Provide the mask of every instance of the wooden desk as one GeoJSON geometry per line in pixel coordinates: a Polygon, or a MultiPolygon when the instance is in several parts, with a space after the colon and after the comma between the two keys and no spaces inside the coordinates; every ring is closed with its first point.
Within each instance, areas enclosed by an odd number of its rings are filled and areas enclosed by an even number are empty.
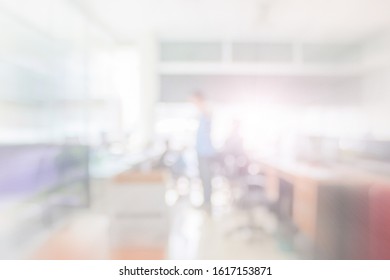
{"type": "MultiPolygon", "coordinates": [[[[390,207],[382,203],[378,207],[379,197],[374,195],[379,186],[390,186],[389,178],[350,168],[337,166],[333,167],[311,166],[307,164],[292,162],[277,162],[263,161],[266,178],[266,186],[268,198],[280,205],[278,210],[285,212],[278,215],[281,223],[292,222],[299,232],[313,244],[313,248],[311,257],[323,259],[365,259],[390,257],[390,236],[386,239],[384,232],[390,232],[383,228],[384,221],[378,222],[379,212],[387,213],[387,217],[381,216],[381,220],[390,219],[390,207]],[[291,204],[291,221],[285,218],[289,212],[288,205],[291,204]],[[292,191],[286,191],[286,185],[290,186],[292,191]],[[387,246],[384,254],[382,246],[387,246]],[[372,218],[373,213],[378,213],[372,218]],[[378,208],[382,210],[373,211],[378,208]]],[[[384,188],[389,191],[390,198],[390,187],[384,188]]]]}

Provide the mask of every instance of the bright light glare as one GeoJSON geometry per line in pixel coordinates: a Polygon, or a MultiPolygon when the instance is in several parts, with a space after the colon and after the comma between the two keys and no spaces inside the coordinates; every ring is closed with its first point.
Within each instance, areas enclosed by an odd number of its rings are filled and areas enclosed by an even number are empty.
{"type": "Polygon", "coordinates": [[[282,135],[286,135],[286,132],[293,131],[296,126],[297,115],[294,109],[284,107],[276,105],[270,105],[256,106],[245,105],[226,108],[217,110],[216,117],[216,124],[214,125],[216,142],[221,146],[225,139],[229,134],[232,125],[235,121],[239,121],[241,125],[241,129],[240,130],[243,141],[244,148],[249,151],[263,154],[272,154],[276,147],[282,135]]]}

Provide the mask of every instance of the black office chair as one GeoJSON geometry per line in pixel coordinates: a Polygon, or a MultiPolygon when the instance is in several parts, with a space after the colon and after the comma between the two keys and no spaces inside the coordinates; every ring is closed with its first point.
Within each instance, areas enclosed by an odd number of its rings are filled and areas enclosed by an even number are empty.
{"type": "Polygon", "coordinates": [[[225,175],[230,183],[232,195],[232,206],[239,211],[244,211],[246,215],[246,223],[239,225],[226,233],[227,238],[236,234],[249,233],[251,238],[248,240],[252,240],[256,237],[266,232],[263,226],[257,224],[255,217],[255,209],[261,206],[268,208],[268,201],[265,190],[265,177],[260,173],[251,175],[248,171],[250,163],[248,159],[232,158],[226,162],[225,175]]]}

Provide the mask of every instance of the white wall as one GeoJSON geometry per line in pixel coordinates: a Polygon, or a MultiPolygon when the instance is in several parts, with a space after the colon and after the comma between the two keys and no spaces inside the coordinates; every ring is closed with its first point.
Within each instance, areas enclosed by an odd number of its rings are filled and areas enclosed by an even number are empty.
{"type": "Polygon", "coordinates": [[[390,139],[390,127],[389,123],[390,119],[390,35],[388,32],[382,33],[371,39],[366,47],[365,62],[365,66],[366,70],[362,80],[363,92],[362,107],[367,116],[372,136],[380,138],[390,139]]]}

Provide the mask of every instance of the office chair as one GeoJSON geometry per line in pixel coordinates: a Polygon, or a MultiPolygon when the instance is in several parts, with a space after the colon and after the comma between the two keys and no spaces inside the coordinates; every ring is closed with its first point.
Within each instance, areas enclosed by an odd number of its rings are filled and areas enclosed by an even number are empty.
{"type": "Polygon", "coordinates": [[[247,221],[246,223],[239,225],[226,233],[226,237],[230,237],[236,234],[248,232],[251,236],[250,241],[255,237],[265,233],[264,227],[257,224],[256,222],[254,210],[259,206],[264,206],[268,209],[268,200],[265,191],[265,177],[261,174],[250,175],[248,171],[249,163],[249,159],[236,159],[234,160],[228,160],[226,165],[225,174],[226,178],[229,180],[233,196],[232,203],[235,209],[245,212],[247,221]]]}

